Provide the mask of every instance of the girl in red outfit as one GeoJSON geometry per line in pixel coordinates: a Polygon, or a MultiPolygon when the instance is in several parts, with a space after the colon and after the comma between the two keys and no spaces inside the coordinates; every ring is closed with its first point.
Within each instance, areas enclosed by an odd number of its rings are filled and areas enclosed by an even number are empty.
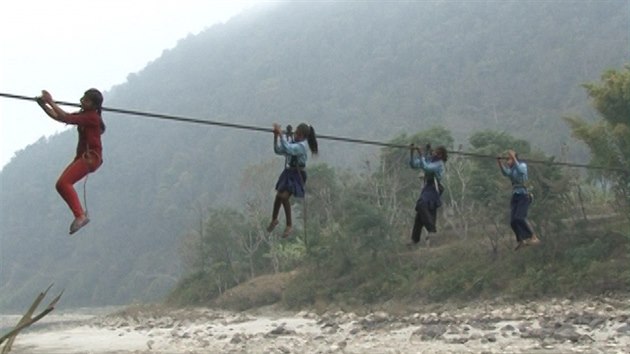
{"type": "Polygon", "coordinates": [[[50,93],[45,90],[42,91],[42,95],[36,99],[37,102],[47,115],[56,120],[63,123],[77,125],[79,138],[75,158],[62,173],[56,184],[57,191],[69,206],[75,218],[70,227],[70,234],[75,233],[90,221],[83,209],[73,185],[89,173],[97,170],[102,163],[102,155],[101,134],[106,130],[101,115],[103,96],[98,90],[93,88],[86,91],[80,100],[81,110],[75,113],[67,113],[54,102],[50,93]]]}

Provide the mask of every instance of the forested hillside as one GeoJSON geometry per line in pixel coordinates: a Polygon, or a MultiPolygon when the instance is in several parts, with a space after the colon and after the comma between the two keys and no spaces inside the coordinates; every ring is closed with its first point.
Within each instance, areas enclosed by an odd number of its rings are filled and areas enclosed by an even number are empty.
{"type": "MultiPolygon", "coordinates": [[[[505,132],[517,139],[527,140],[534,150],[555,156],[568,147],[567,157],[584,162],[590,158],[585,146],[570,137],[569,127],[561,117],[573,114],[595,119],[582,83],[597,80],[605,69],[622,67],[628,60],[628,1],[590,1],[532,2],[463,1],[425,2],[289,2],[247,12],[225,23],[185,39],[105,94],[105,106],[271,127],[272,122],[295,125],[303,120],[312,124],[319,133],[385,141],[440,125],[452,135],[453,147],[463,143],[465,149],[483,149],[483,142],[472,143],[468,140],[477,131],[505,132]]],[[[283,160],[272,155],[272,134],[172,122],[105,113],[104,164],[86,185],[91,224],[74,237],[66,236],[71,214],[54,189],[56,178],[73,155],[77,132],[71,131],[38,141],[19,153],[0,173],[2,210],[0,230],[0,308],[24,307],[33,295],[52,282],[65,289],[64,306],[91,306],[157,300],[173,288],[183,270],[181,258],[182,238],[198,229],[212,207],[225,207],[266,216],[273,197],[273,178],[281,171],[283,160]],[[269,201],[253,211],[246,208],[253,195],[269,201]]],[[[366,161],[376,161],[381,152],[376,148],[321,140],[319,162],[338,172],[360,170],[366,161]]],[[[360,215],[359,204],[346,205],[360,215]]],[[[82,183],[75,186],[82,195],[82,183]]]]}

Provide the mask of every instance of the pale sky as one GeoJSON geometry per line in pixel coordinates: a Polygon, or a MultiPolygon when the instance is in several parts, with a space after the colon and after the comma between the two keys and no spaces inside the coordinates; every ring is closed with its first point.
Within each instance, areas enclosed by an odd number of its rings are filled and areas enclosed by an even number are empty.
{"type": "MultiPolygon", "coordinates": [[[[0,3],[0,92],[28,96],[37,96],[43,88],[49,90],[55,100],[77,103],[85,90],[91,87],[106,91],[114,86],[125,82],[128,74],[140,71],[150,62],[158,58],[165,49],[173,48],[179,39],[198,33],[214,24],[225,22],[232,17],[262,0],[117,0],[96,1],[75,0],[5,0],[0,3]]],[[[44,137],[69,128],[47,117],[35,102],[11,99],[0,97],[0,168],[4,167],[18,151],[44,137]]]]}

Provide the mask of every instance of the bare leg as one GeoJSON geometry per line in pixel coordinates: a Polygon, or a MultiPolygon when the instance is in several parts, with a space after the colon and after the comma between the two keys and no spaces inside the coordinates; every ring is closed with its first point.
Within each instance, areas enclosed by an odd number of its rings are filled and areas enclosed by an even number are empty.
{"type": "Polygon", "coordinates": [[[285,230],[283,233],[283,237],[288,237],[292,229],[292,216],[290,200],[291,193],[290,193],[286,191],[277,194],[281,198],[281,202],[285,212],[286,226],[285,230]]]}
{"type": "Polygon", "coordinates": [[[282,204],[282,200],[279,193],[278,192],[274,200],[272,215],[272,219],[267,229],[268,232],[272,232],[274,228],[278,225],[278,216],[280,208],[282,204]]]}

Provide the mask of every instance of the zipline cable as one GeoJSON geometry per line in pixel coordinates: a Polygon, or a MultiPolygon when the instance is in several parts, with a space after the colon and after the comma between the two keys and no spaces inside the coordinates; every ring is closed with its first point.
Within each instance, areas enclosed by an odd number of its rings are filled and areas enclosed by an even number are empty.
{"type": "MultiPolygon", "coordinates": [[[[217,121],[206,120],[166,114],[139,111],[107,107],[102,107],[103,111],[151,118],[181,122],[216,126],[230,128],[266,132],[273,132],[272,128],[266,128],[257,126],[217,121]]],[[[394,148],[410,149],[408,145],[388,143],[379,141],[321,134],[317,133],[317,138],[322,139],[343,142],[394,148]]],[[[628,169],[575,163],[543,160],[524,159],[527,163],[538,164],[556,165],[570,167],[602,170],[622,172],[627,174],[630,173],[628,169]]],[[[476,158],[496,159],[496,156],[478,153],[459,151],[446,151],[450,154],[459,155],[467,157],[476,158]]],[[[35,97],[26,96],[0,92],[0,97],[22,100],[32,101],[36,101],[35,97]]],[[[54,101],[60,105],[70,106],[80,108],[80,104],[60,101],[54,101]]]]}

